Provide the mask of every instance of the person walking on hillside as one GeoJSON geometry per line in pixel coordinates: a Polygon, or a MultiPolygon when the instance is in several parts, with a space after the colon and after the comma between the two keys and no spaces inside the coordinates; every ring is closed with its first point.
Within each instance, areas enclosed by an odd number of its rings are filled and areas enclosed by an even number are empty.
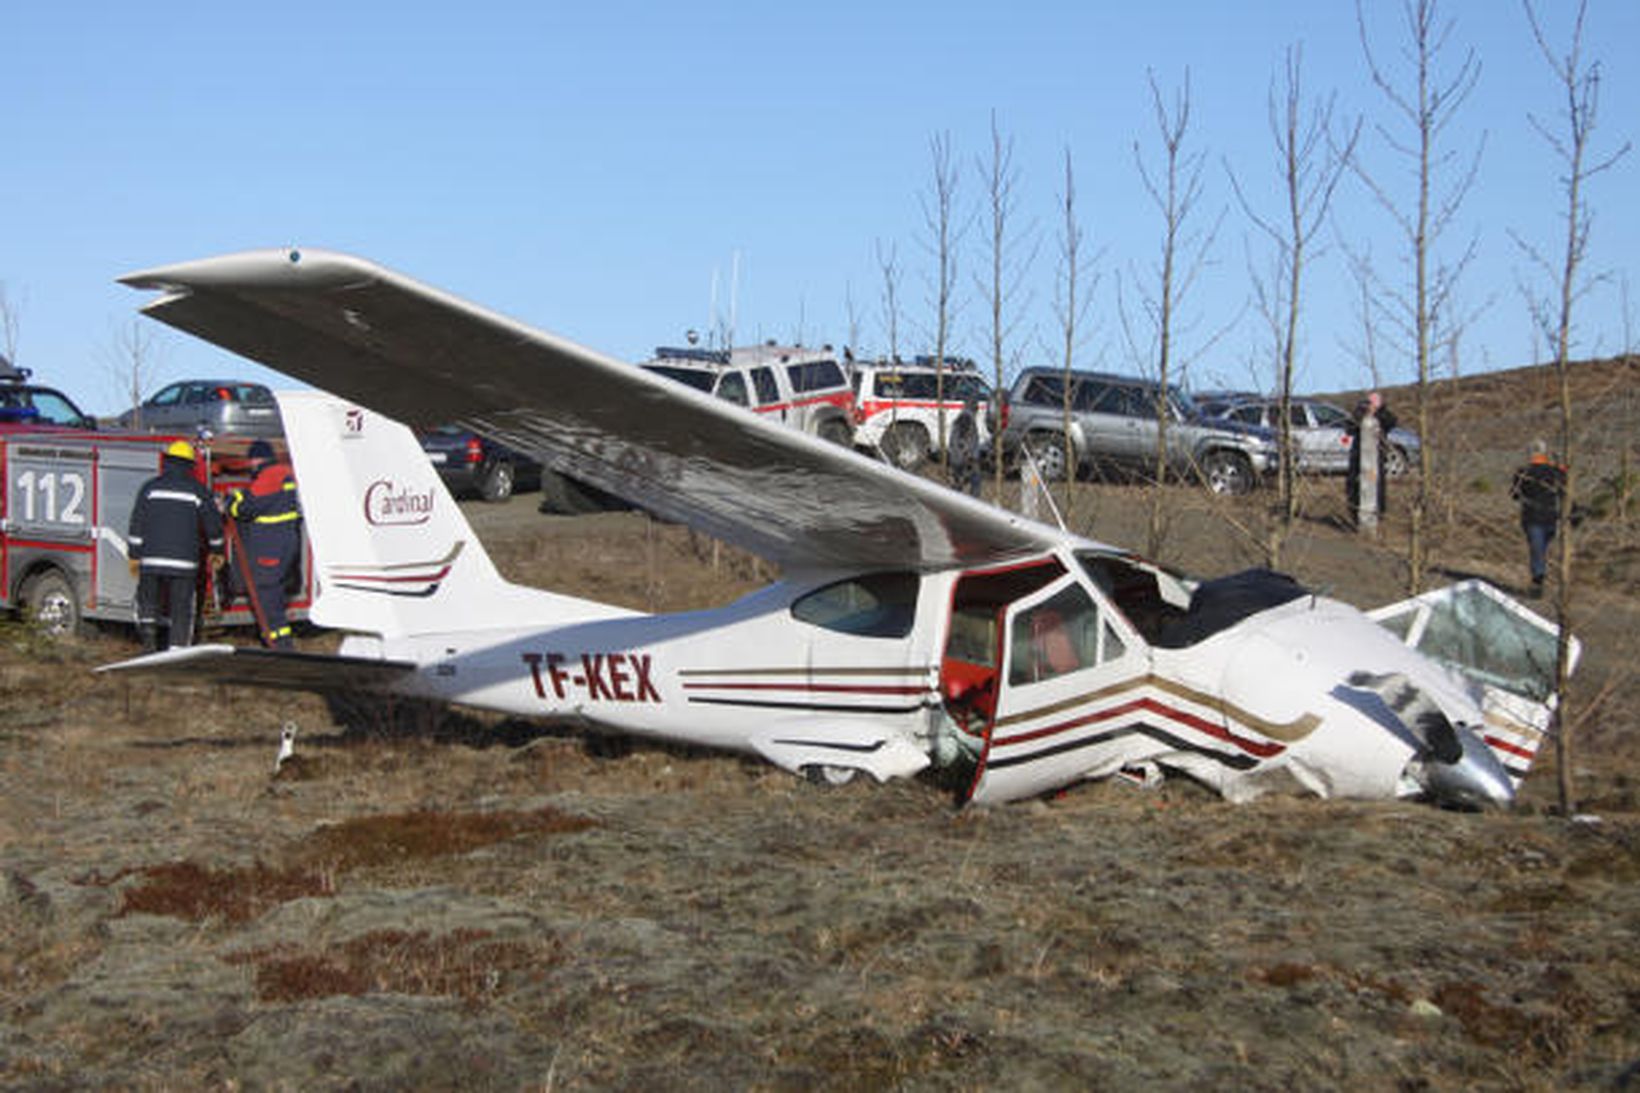
{"type": "Polygon", "coordinates": [[[192,445],[179,439],[164,449],[160,473],[142,484],[132,510],[127,535],[129,566],[137,582],[137,625],[144,652],[192,644],[195,598],[202,540],[205,546],[208,562],[213,568],[222,562],[223,524],[210,493],[194,476],[196,456],[192,445]]]}
{"type": "Polygon", "coordinates": [[[1354,523],[1357,519],[1361,498],[1361,451],[1360,434],[1362,423],[1369,417],[1375,418],[1378,428],[1376,470],[1377,493],[1375,511],[1381,517],[1386,512],[1387,494],[1387,468],[1388,434],[1397,426],[1397,419],[1393,412],[1385,405],[1381,394],[1375,390],[1368,393],[1357,405],[1346,431],[1350,439],[1350,447],[1346,478],[1346,494],[1349,522],[1354,523]]]}
{"type": "Polygon", "coordinates": [[[258,439],[249,446],[248,459],[252,479],[248,489],[236,488],[227,495],[226,510],[240,536],[242,551],[237,576],[254,600],[263,644],[269,648],[292,649],[292,632],[285,609],[288,584],[301,550],[301,515],[295,482],[288,464],[276,459],[271,443],[258,439]]]}
{"type": "Polygon", "coordinates": [[[1537,438],[1530,446],[1527,463],[1515,471],[1510,490],[1510,497],[1519,503],[1521,524],[1528,544],[1532,598],[1541,597],[1546,575],[1548,548],[1556,533],[1565,491],[1566,476],[1564,467],[1552,461],[1546,441],[1537,438]]]}

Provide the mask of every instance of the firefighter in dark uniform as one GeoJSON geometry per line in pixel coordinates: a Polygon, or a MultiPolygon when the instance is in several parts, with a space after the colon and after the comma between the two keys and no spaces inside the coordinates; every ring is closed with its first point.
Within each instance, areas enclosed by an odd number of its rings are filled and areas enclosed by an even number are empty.
{"type": "Polygon", "coordinates": [[[269,442],[257,439],[247,452],[252,478],[249,489],[234,489],[228,494],[227,513],[238,527],[244,552],[241,573],[260,610],[263,644],[271,648],[292,649],[292,631],[286,615],[287,587],[301,549],[301,513],[291,467],[277,459],[269,442]]]}
{"type": "Polygon", "coordinates": [[[130,518],[128,533],[129,564],[137,581],[137,614],[139,635],[145,652],[192,644],[195,597],[202,540],[212,566],[220,564],[223,548],[223,525],[211,493],[194,477],[195,453],[192,445],[179,439],[164,450],[160,474],[146,481],[139,491],[130,518]]]}

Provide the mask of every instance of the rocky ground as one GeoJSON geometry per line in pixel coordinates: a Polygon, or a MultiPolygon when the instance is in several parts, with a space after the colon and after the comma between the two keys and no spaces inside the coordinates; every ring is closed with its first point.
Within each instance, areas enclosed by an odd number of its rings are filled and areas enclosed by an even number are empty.
{"type": "MultiPolygon", "coordinates": [[[[919,781],[825,791],[748,760],[657,749],[595,759],[575,738],[516,723],[448,716],[392,737],[338,728],[314,698],[94,680],[90,668],[133,652],[120,633],[53,647],[18,622],[0,628],[0,1085],[17,1089],[754,1089],[1179,1088],[1640,1089],[1640,717],[1633,677],[1638,616],[1631,523],[1590,556],[1618,576],[1588,587],[1576,773],[1582,816],[1557,814],[1552,756],[1545,756],[1511,815],[1446,814],[1421,805],[1276,798],[1236,807],[1180,781],[1156,791],[1099,783],[1041,801],[958,812],[940,787],[919,781]],[[300,728],[296,759],[274,774],[275,741],[284,722],[300,728]]],[[[509,575],[644,608],[717,603],[769,575],[751,560],[633,514],[568,519],[541,517],[527,498],[467,510],[509,575]]],[[[1405,576],[1395,522],[1376,546],[1336,530],[1327,509],[1338,483],[1322,483],[1284,559],[1302,578],[1365,606],[1397,598],[1405,576]]],[[[1261,504],[1219,505],[1182,486],[1171,493],[1163,558],[1205,573],[1257,561],[1261,504]]],[[[1520,547],[1504,513],[1501,532],[1458,521],[1442,540],[1443,567],[1518,583],[1520,547]]],[[[1080,486],[1072,521],[1113,542],[1140,542],[1147,511],[1136,486],[1080,486]]]]}

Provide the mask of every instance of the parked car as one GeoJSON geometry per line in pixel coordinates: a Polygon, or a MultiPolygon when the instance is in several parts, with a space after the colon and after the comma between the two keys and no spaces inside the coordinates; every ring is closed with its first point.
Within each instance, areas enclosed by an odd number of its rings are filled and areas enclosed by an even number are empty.
{"type": "Polygon", "coordinates": [[[457,425],[441,425],[420,433],[421,446],[451,493],[457,496],[474,495],[491,502],[504,501],[514,493],[541,488],[542,465],[531,457],[457,425]]]}
{"type": "Polygon", "coordinates": [[[55,389],[26,382],[31,374],[29,370],[13,366],[4,355],[0,355],[0,424],[46,425],[89,430],[98,427],[95,419],[81,411],[67,396],[55,389]]]}
{"type": "MultiPolygon", "coordinates": [[[[1352,437],[1349,431],[1350,416],[1345,410],[1324,401],[1306,397],[1290,398],[1289,420],[1298,472],[1314,474],[1344,474],[1347,470],[1352,437]]],[[[1214,419],[1268,428],[1274,433],[1278,428],[1280,399],[1268,396],[1241,396],[1234,398],[1201,404],[1201,413],[1214,419]]],[[[1398,426],[1389,432],[1384,464],[1391,476],[1403,475],[1418,458],[1421,442],[1416,432],[1398,426]]]]}
{"type": "Polygon", "coordinates": [[[517,493],[541,490],[540,509],[543,513],[574,514],[625,510],[632,507],[622,499],[546,467],[534,457],[462,427],[448,423],[419,433],[420,444],[449,490],[457,497],[474,496],[488,502],[502,502],[517,493]]]}
{"type": "Polygon", "coordinates": [[[946,359],[943,380],[933,357],[919,356],[913,362],[883,361],[853,364],[851,376],[855,398],[855,445],[907,470],[940,453],[940,436],[948,435],[952,422],[971,398],[980,410],[975,416],[981,447],[989,442],[988,414],[982,411],[991,401],[991,389],[969,360],[950,358],[946,359]]]}
{"type": "Polygon", "coordinates": [[[849,447],[853,441],[854,392],[839,362],[829,348],[818,350],[770,344],[726,350],[658,347],[654,358],[639,367],[741,406],[815,436],[849,447]]]}
{"type": "Polygon", "coordinates": [[[1045,478],[1060,480],[1068,473],[1144,472],[1153,467],[1157,444],[1159,403],[1167,422],[1167,468],[1173,475],[1199,477],[1213,493],[1249,493],[1275,465],[1276,448],[1273,436],[1266,428],[1197,418],[1191,404],[1176,387],[1163,388],[1154,381],[1103,373],[1070,371],[1070,436],[1073,464],[1066,465],[1064,403],[1066,372],[1055,368],[1030,368],[1019,374],[1008,395],[1008,418],[999,447],[1005,465],[1015,465],[1022,444],[1028,446],[1045,478]]]}
{"type": "Polygon", "coordinates": [[[133,430],[197,435],[205,431],[217,437],[234,436],[276,438],[284,434],[276,401],[267,386],[238,380],[184,380],[167,385],[135,408],[120,415],[116,420],[120,427],[133,430]]]}

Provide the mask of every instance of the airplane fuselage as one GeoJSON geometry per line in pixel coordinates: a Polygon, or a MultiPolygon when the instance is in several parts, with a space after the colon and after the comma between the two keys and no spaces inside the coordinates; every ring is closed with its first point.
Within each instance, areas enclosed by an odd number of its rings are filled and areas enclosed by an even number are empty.
{"type": "Polygon", "coordinates": [[[1347,682],[1357,672],[1407,674],[1457,721],[1481,720],[1462,688],[1352,607],[1307,593],[1239,617],[1188,643],[1167,629],[1184,621],[1189,590],[1129,555],[1066,550],[1001,566],[930,573],[810,574],[776,583],[721,609],[666,615],[636,615],[561,625],[415,636],[371,652],[422,665],[410,686],[417,694],[528,717],[573,719],[599,730],[755,753],[789,770],[865,771],[880,780],[909,775],[932,763],[962,763],[972,767],[971,797],[980,801],[1010,800],[1149,764],[1190,774],[1236,800],[1277,788],[1302,788],[1325,795],[1383,797],[1421,789],[1405,779],[1421,744],[1374,693],[1347,682]]]}

